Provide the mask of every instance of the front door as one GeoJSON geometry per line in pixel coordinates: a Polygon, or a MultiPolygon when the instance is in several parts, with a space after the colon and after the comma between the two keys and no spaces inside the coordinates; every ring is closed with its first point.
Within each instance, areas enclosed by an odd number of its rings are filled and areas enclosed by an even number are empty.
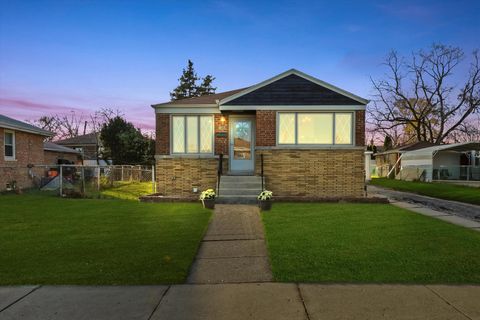
{"type": "Polygon", "coordinates": [[[254,170],[254,118],[230,116],[230,169],[231,173],[244,174],[253,174],[254,170]]]}

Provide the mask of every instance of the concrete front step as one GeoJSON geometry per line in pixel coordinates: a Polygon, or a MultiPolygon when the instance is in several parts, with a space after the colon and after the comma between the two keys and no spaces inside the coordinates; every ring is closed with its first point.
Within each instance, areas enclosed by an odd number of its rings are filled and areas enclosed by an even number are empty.
{"type": "Polygon", "coordinates": [[[262,182],[262,177],[258,176],[221,176],[219,181],[236,182],[262,182]]]}
{"type": "Polygon", "coordinates": [[[217,199],[217,203],[226,204],[256,204],[258,195],[262,190],[262,178],[259,176],[227,176],[229,175],[220,177],[219,197],[217,199]]]}
{"type": "Polygon", "coordinates": [[[220,195],[220,196],[216,198],[216,203],[221,204],[257,204],[257,196],[247,195],[220,195]]]}
{"type": "Polygon", "coordinates": [[[258,196],[261,191],[261,187],[255,188],[240,188],[236,187],[238,188],[221,188],[220,190],[220,194],[221,196],[226,195],[224,196],[235,195],[239,195],[239,194],[247,196],[258,196]]]}
{"type": "Polygon", "coordinates": [[[251,183],[247,182],[238,183],[226,182],[222,182],[221,180],[220,185],[220,190],[227,189],[238,189],[236,190],[243,189],[256,189],[261,190],[262,184],[260,183],[255,182],[251,183]]]}

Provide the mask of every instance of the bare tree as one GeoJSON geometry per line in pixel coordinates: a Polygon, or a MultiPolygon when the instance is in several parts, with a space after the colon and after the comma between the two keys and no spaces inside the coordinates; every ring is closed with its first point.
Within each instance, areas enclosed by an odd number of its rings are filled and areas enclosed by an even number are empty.
{"type": "Polygon", "coordinates": [[[455,142],[463,142],[476,141],[480,141],[480,114],[477,114],[474,118],[464,122],[460,124],[457,128],[452,134],[452,140],[455,142]]]}
{"type": "Polygon", "coordinates": [[[46,139],[47,141],[51,141],[56,139],[57,138],[58,138],[60,123],[59,119],[57,115],[53,115],[49,116],[43,116],[36,120],[30,121],[26,121],[40,128],[51,132],[55,134],[54,136],[48,137],[46,139]]]}
{"type": "Polygon", "coordinates": [[[92,114],[90,116],[90,127],[91,131],[99,133],[103,126],[103,125],[107,123],[112,119],[118,116],[119,117],[124,117],[124,115],[119,109],[115,109],[103,107],[96,111],[92,114]]]}
{"type": "Polygon", "coordinates": [[[123,117],[123,113],[119,109],[106,108],[102,108],[89,115],[79,114],[74,111],[66,114],[58,114],[46,115],[32,121],[27,121],[30,123],[41,128],[55,133],[54,137],[48,137],[48,141],[71,138],[83,134],[90,132],[99,132],[104,124],[117,116],[123,117]]]}
{"type": "Polygon", "coordinates": [[[480,75],[479,54],[477,50],[473,52],[467,79],[460,85],[451,83],[453,73],[464,59],[464,52],[459,48],[438,44],[434,44],[429,50],[413,53],[410,62],[399,56],[397,52],[393,51],[388,55],[384,64],[387,68],[388,72],[384,79],[377,80],[371,79],[375,94],[375,99],[370,110],[370,124],[377,130],[389,135],[396,129],[400,128],[404,134],[403,140],[414,141],[427,141],[439,144],[451,139],[457,129],[475,113],[480,111],[480,75]]]}

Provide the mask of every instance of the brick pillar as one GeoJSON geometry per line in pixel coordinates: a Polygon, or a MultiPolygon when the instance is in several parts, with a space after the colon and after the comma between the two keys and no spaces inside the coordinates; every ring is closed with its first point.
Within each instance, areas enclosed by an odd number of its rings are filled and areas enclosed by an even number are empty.
{"type": "Polygon", "coordinates": [[[357,110],[355,116],[355,137],[356,135],[355,144],[357,146],[365,146],[365,111],[363,110],[357,110]]]}
{"type": "Polygon", "coordinates": [[[256,146],[276,146],[276,112],[271,110],[257,110],[256,115],[256,146]]]}
{"type": "Polygon", "coordinates": [[[170,154],[170,114],[158,114],[157,112],[156,117],[156,155],[166,155],[170,154]]]}
{"type": "Polygon", "coordinates": [[[214,136],[215,154],[217,155],[221,154],[228,155],[229,134],[228,130],[229,126],[229,120],[228,115],[220,114],[214,114],[214,132],[215,138],[214,136]]]}

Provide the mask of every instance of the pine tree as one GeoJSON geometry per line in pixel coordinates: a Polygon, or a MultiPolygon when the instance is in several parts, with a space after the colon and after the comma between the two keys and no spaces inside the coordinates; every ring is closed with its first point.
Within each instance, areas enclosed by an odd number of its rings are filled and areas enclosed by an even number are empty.
{"type": "Polygon", "coordinates": [[[186,98],[195,97],[211,94],[215,93],[216,87],[212,87],[212,83],[215,79],[212,75],[208,75],[203,78],[198,77],[194,69],[192,60],[188,60],[187,68],[182,70],[182,76],[178,79],[180,83],[170,94],[172,101],[186,98]],[[197,80],[202,80],[201,84],[197,85],[197,80]]]}
{"type": "Polygon", "coordinates": [[[178,79],[180,83],[170,94],[172,101],[186,98],[198,96],[197,91],[196,81],[199,79],[193,67],[193,63],[189,58],[187,68],[182,70],[182,76],[178,79]]]}
{"type": "Polygon", "coordinates": [[[214,94],[217,88],[212,86],[212,82],[216,79],[212,75],[208,75],[202,79],[202,83],[197,88],[197,92],[198,96],[213,94],[214,94]]]}
{"type": "Polygon", "coordinates": [[[388,135],[386,135],[384,141],[384,151],[385,151],[389,150],[393,148],[393,142],[390,136],[388,135]]]}

